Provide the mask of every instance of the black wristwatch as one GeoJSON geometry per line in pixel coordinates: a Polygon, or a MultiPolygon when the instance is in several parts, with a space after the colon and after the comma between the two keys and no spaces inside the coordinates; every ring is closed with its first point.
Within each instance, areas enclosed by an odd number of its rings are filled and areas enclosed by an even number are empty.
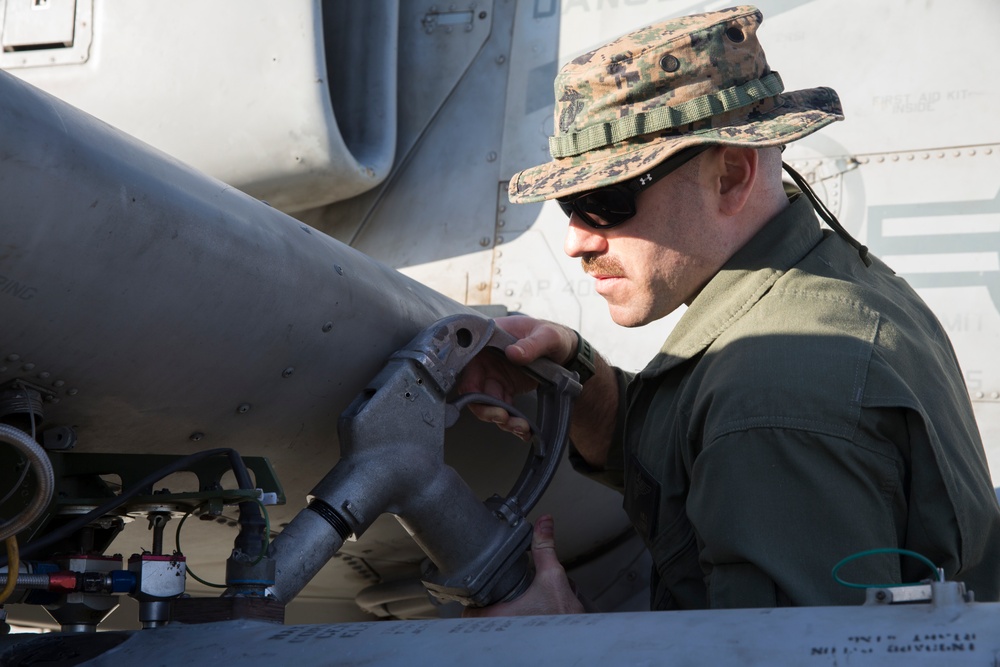
{"type": "Polygon", "coordinates": [[[575,372],[579,375],[579,381],[581,385],[585,383],[595,375],[596,371],[594,351],[590,343],[574,330],[577,337],[577,347],[575,356],[568,361],[564,366],[565,369],[575,372]]]}

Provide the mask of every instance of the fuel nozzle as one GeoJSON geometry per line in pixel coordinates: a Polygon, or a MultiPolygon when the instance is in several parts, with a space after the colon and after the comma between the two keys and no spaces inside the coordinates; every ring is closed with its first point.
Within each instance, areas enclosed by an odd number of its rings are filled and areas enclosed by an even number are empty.
{"type": "Polygon", "coordinates": [[[342,458],[310,494],[310,503],[272,543],[270,553],[277,563],[276,582],[271,591],[281,601],[290,601],[351,536],[360,537],[379,515],[388,512],[396,516],[430,560],[423,583],[436,596],[471,606],[484,606],[519,596],[531,580],[527,554],[532,528],[526,517],[550,481],[560,461],[567,440],[571,401],[581,390],[575,374],[545,359],[524,369],[539,381],[538,395],[540,426],[533,429],[532,452],[511,492],[482,503],[455,470],[444,463],[444,431],[456,422],[460,405],[448,404],[447,398],[466,364],[488,346],[501,351],[515,340],[492,321],[474,314],[449,316],[431,326],[389,359],[387,365],[343,413],[338,424],[342,458]]]}

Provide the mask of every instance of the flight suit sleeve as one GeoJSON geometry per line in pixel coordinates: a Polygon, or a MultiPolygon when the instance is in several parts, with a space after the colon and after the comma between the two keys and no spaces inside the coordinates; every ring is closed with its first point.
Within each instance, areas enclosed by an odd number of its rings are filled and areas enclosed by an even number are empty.
{"type": "Polygon", "coordinates": [[[616,421],[613,438],[609,450],[607,462],[603,468],[595,468],[586,462],[570,441],[569,460],[574,469],[580,473],[620,492],[624,492],[624,430],[627,407],[626,389],[634,374],[626,372],[618,368],[614,368],[618,384],[618,407],[616,413],[616,421]]]}
{"type": "MultiPolygon", "coordinates": [[[[869,441],[864,445],[831,435],[787,428],[756,428],[726,434],[704,447],[694,464],[686,511],[698,537],[699,557],[706,579],[709,607],[766,607],[792,605],[857,604],[863,601],[865,592],[836,583],[830,571],[842,558],[871,549],[900,546],[900,523],[905,524],[905,466],[892,443],[869,441]]],[[[846,566],[839,576],[847,580],[865,584],[892,584],[901,582],[900,557],[893,554],[864,557],[846,566]]]]}

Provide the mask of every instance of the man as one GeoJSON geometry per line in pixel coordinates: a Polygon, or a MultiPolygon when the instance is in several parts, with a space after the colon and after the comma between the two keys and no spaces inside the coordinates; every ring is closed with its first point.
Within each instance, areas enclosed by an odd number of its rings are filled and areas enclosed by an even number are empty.
{"type": "MultiPolygon", "coordinates": [[[[501,325],[520,339],[505,354],[516,366],[545,355],[579,372],[585,386],[574,410],[571,457],[577,469],[623,491],[625,509],[654,557],[652,609],[848,604],[863,601],[863,591],[839,585],[830,575],[838,560],[871,549],[915,550],[974,591],[978,600],[996,600],[1000,594],[1000,516],[969,398],[953,350],[940,324],[907,284],[848,235],[808,188],[787,198],[781,179],[781,147],[842,118],[839,100],[830,88],[783,92],[780,78],[770,70],[755,34],[763,16],[755,7],[740,7],[658,23],[631,34],[565,65],[556,81],[556,136],[549,141],[554,160],[514,176],[509,195],[515,203],[557,199],[570,217],[564,251],[581,260],[618,324],[629,327],[651,323],[687,303],[687,310],[657,356],[634,378],[606,364],[573,330],[528,318],[507,318],[501,325]],[[813,208],[834,230],[822,231],[813,208]]],[[[537,521],[533,550],[538,572],[533,586],[520,600],[472,613],[493,614],[577,612],[582,610],[555,556],[551,518],[537,521]]],[[[877,553],[857,560],[841,573],[864,585],[916,582],[933,574],[922,561],[896,553],[877,553]]],[[[483,358],[466,372],[461,390],[487,391],[506,400],[530,388],[507,364],[483,358]]],[[[476,414],[524,437],[528,424],[499,408],[480,406],[476,414]]]]}

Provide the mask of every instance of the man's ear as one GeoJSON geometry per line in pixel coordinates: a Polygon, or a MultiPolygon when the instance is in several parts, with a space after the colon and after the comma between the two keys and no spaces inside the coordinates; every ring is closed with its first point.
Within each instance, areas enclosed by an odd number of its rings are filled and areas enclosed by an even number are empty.
{"type": "Polygon", "coordinates": [[[718,184],[719,207],[722,214],[733,216],[741,212],[746,205],[754,186],[757,177],[758,167],[758,151],[754,149],[735,146],[720,146],[721,169],[718,184]]]}

